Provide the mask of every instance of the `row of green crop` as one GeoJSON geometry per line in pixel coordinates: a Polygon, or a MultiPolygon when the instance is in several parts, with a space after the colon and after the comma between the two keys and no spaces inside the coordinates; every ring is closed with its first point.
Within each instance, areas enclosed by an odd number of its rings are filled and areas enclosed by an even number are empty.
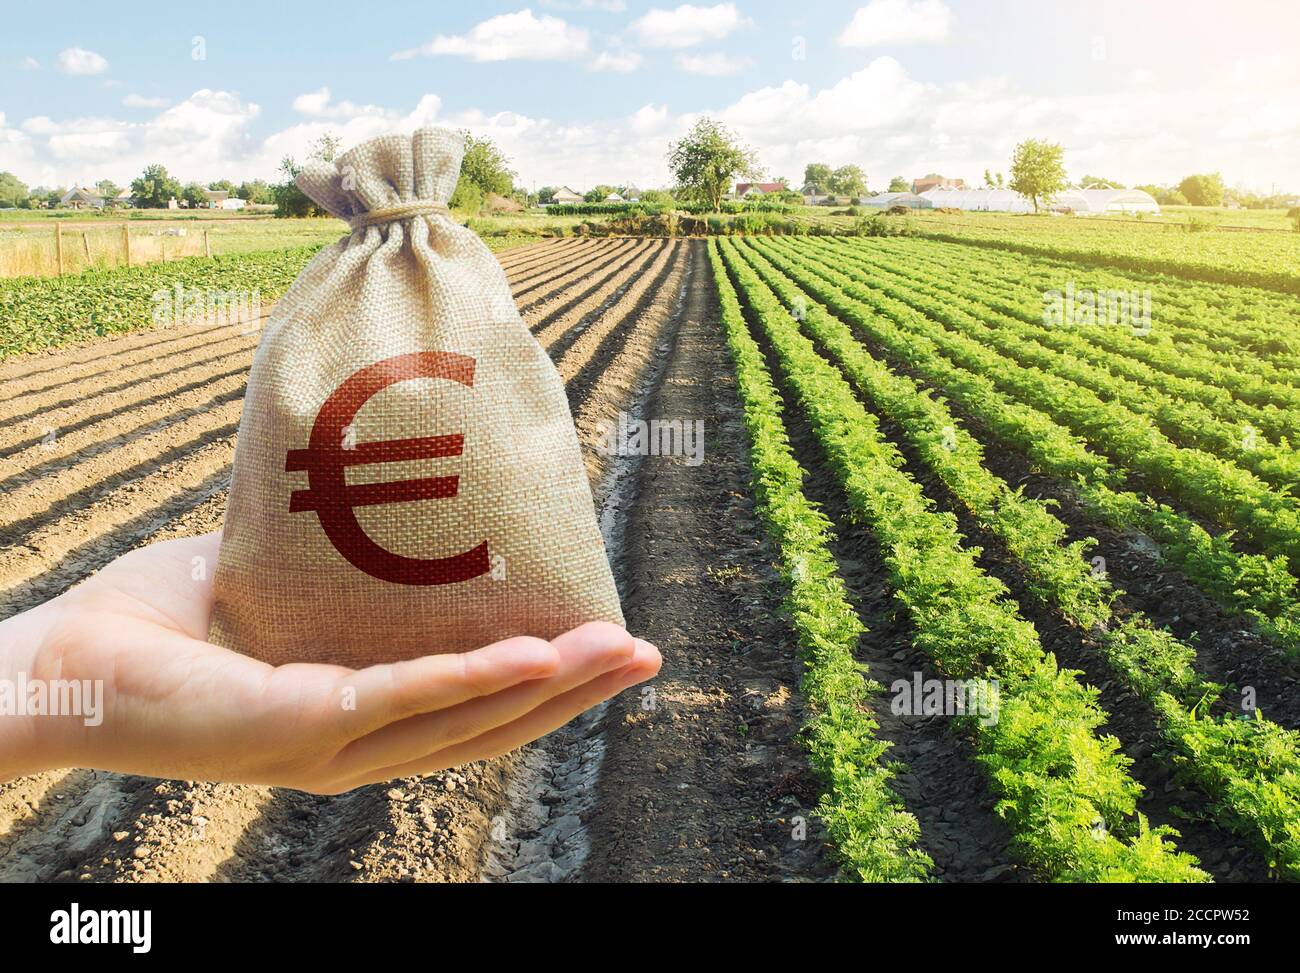
{"type": "Polygon", "coordinates": [[[707,204],[657,204],[634,202],[594,202],[546,205],[545,210],[548,215],[561,216],[654,216],[675,211],[685,212],[697,216],[717,213],[729,215],[753,213],[788,214],[796,210],[795,206],[783,203],[756,201],[734,201],[726,200],[717,211],[707,204]]]}
{"type": "MultiPolygon", "coordinates": [[[[1274,313],[1261,322],[1245,322],[1243,309],[1217,310],[1200,305],[1182,310],[1176,304],[1176,295],[1190,286],[1182,282],[1176,287],[1151,291],[1153,325],[1150,333],[1134,334],[1124,327],[1088,327],[1087,336],[1106,347],[1141,358],[1155,366],[1189,378],[1208,379],[1248,401],[1287,407],[1300,401],[1290,398],[1300,386],[1300,357],[1274,347],[1289,338],[1285,325],[1274,313]],[[1280,403],[1273,395],[1287,396],[1280,403]]],[[[1036,325],[1044,322],[1045,295],[1062,295],[1069,283],[1096,293],[1129,293],[1141,289],[1141,282],[1097,273],[1082,281],[1042,261],[930,241],[894,240],[877,242],[875,247],[909,263],[915,261],[942,268],[945,275],[955,269],[984,283],[987,297],[999,300],[998,308],[1036,325]]],[[[1295,338],[1300,339],[1300,322],[1295,323],[1295,338]]],[[[1242,289],[1223,287],[1226,292],[1242,289]]]]}
{"type": "Polygon", "coordinates": [[[0,282],[0,357],[59,345],[83,339],[148,326],[162,319],[169,323],[184,317],[186,305],[204,300],[219,292],[237,302],[270,301],[282,295],[319,247],[311,246],[208,258],[199,257],[127,268],[89,271],[71,278],[16,278],[0,282]]]}
{"type": "Polygon", "coordinates": [[[1164,829],[1151,829],[1135,810],[1140,788],[1128,773],[1128,759],[1118,752],[1118,741],[1096,734],[1106,717],[1096,704],[1096,691],[1082,686],[1072,671],[1059,670],[1000,583],[977,568],[974,551],[962,547],[953,517],[934,512],[919,486],[902,471],[903,459],[880,435],[874,416],[866,411],[835,368],[818,355],[811,342],[799,332],[788,310],[765,294],[760,282],[729,241],[721,248],[726,268],[742,291],[814,433],[846,493],[852,510],[877,536],[890,572],[914,625],[916,642],[948,675],[996,681],[1000,691],[996,721],[969,721],[978,755],[1000,800],[998,805],[1027,861],[1055,879],[1092,881],[1204,881],[1207,877],[1190,857],[1175,850],[1164,829]]]}
{"type": "MultiPolygon", "coordinates": [[[[1266,331],[1270,322],[1281,325],[1280,331],[1285,340],[1274,349],[1294,356],[1300,349],[1300,312],[1292,295],[1245,285],[1226,285],[1222,282],[1207,282],[1169,273],[1082,263],[1065,254],[1038,253],[1028,254],[1017,251],[971,245],[970,241],[947,241],[926,237],[927,242],[945,253],[960,252],[970,258],[1002,262],[1011,266],[1025,265],[1057,272],[1068,279],[1081,274],[1080,284],[1119,281],[1147,285],[1160,292],[1162,301],[1176,307],[1194,321],[1211,312],[1230,322],[1235,321],[1266,331]]],[[[920,229],[917,235],[926,236],[920,229]]]]}
{"type": "Polygon", "coordinates": [[[1116,268],[1128,271],[1169,275],[1184,279],[1262,288],[1294,295],[1300,294],[1300,273],[1296,242],[1290,240],[1258,239],[1256,234],[1237,234],[1216,247],[1216,259],[1205,259],[1206,240],[1193,238],[1163,241],[1136,234],[1119,235],[1105,242],[1082,241],[1065,226],[1060,234],[1035,232],[1032,238],[1021,234],[1014,239],[967,228],[955,233],[949,226],[924,224],[920,232],[932,239],[1026,254],[1062,258],[1081,265],[1116,268]]]}
{"type": "Polygon", "coordinates": [[[1024,454],[1048,474],[1078,482],[1079,499],[1091,513],[1118,530],[1139,530],[1158,542],[1162,555],[1230,611],[1249,616],[1266,636],[1292,654],[1300,654],[1300,600],[1297,596],[1297,581],[1284,558],[1241,553],[1234,548],[1230,536],[1212,536],[1192,518],[1120,487],[1128,477],[1104,456],[1089,449],[1086,442],[1039,409],[1002,392],[993,379],[949,359],[931,337],[902,327],[887,316],[868,312],[825,275],[768,248],[759,247],[810,294],[838,308],[851,323],[894,358],[954,399],[1004,446],[1024,454]]]}
{"type": "Polygon", "coordinates": [[[970,279],[946,267],[943,287],[932,282],[933,267],[925,262],[903,263],[881,252],[838,247],[832,252],[835,263],[848,271],[861,268],[860,278],[869,279],[885,293],[903,299],[924,310],[955,295],[961,299],[968,332],[987,341],[1024,363],[1042,367],[1136,413],[1150,417],[1172,439],[1213,453],[1250,471],[1272,485],[1283,488],[1300,487],[1300,457],[1290,446],[1273,443],[1266,436],[1295,438],[1300,426],[1300,390],[1288,389],[1295,401],[1293,408],[1265,410],[1237,402],[1229,392],[1204,380],[1195,381],[1162,371],[1121,352],[1107,350],[1077,332],[1043,327],[1041,321],[1030,323],[995,308],[982,279],[970,279]]]}
{"type": "Polygon", "coordinates": [[[1255,713],[1245,720],[1232,713],[1216,718],[1205,713],[1210,702],[1221,697],[1222,688],[1203,679],[1194,670],[1195,650],[1168,633],[1155,630],[1138,612],[1118,620],[1111,608],[1116,594],[1104,574],[1095,572],[1085,556],[1086,543],[1066,544],[1067,529],[1044,502],[1028,499],[985,469],[982,446],[958,424],[945,406],[871,356],[831,308],[812,301],[754,248],[744,248],[743,255],[762,283],[787,308],[798,308],[803,330],[822,346],[873,410],[895,423],[923,461],[988,532],[998,536],[1023,567],[1030,590],[1041,603],[1093,634],[1118,678],[1153,705],[1164,737],[1187,762],[1187,773],[1221,810],[1221,822],[1254,843],[1280,873],[1300,880],[1300,736],[1255,713]],[[1208,752],[1222,755],[1219,760],[1201,761],[1208,752]]]}
{"type": "MultiPolygon", "coordinates": [[[[1269,353],[1255,347],[1275,338],[1279,332],[1237,322],[1234,318],[1207,310],[1192,318],[1170,306],[1165,292],[1152,292],[1152,326],[1150,332],[1134,333],[1125,327],[1075,326],[1074,333],[1119,354],[1135,357],[1164,372],[1231,390],[1235,397],[1263,408],[1300,405],[1300,399],[1292,399],[1300,385],[1300,361],[1285,353],[1269,353]],[[1224,337],[1234,329],[1238,337],[1224,337]]],[[[981,285],[981,299],[990,306],[1036,326],[1059,328],[1064,326],[1045,323],[1045,303],[1061,294],[1066,279],[1035,265],[1037,261],[925,241],[877,241],[873,249],[903,264],[941,268],[944,275],[955,273],[965,280],[978,280],[981,285]]],[[[1093,279],[1086,283],[1104,293],[1132,291],[1140,285],[1115,278],[1093,279]]]]}
{"type": "Polygon", "coordinates": [[[781,405],[758,347],[746,328],[735,293],[719,266],[716,248],[709,250],[747,428],[757,507],[779,556],[779,569],[790,593],[786,599],[805,664],[802,686],[811,714],[804,734],[813,765],[827,785],[818,809],[847,871],[863,881],[916,881],[928,878],[932,862],[916,848],[920,827],[888,786],[893,773],[885,758],[889,745],[879,740],[867,700],[881,691],[879,684],[866,682],[853,653],[865,628],[850,605],[829,546],[829,521],[803,496],[803,472],[792,453],[781,419],[781,405]]]}
{"type": "Polygon", "coordinates": [[[1294,385],[1300,381],[1300,311],[1294,299],[1254,289],[1129,276],[1107,271],[1085,271],[1061,261],[937,242],[908,239],[880,246],[896,254],[931,260],[981,278],[993,289],[1023,302],[1023,311],[1043,321],[1044,294],[1062,294],[1073,281],[1076,293],[1085,289],[1093,293],[1145,291],[1151,295],[1159,325],[1152,333],[1133,336],[1117,328],[1112,336],[1131,345],[1173,345],[1202,361],[1232,368],[1248,364],[1266,380],[1294,385]]]}
{"type": "Polygon", "coordinates": [[[874,311],[888,317],[909,330],[929,336],[955,363],[990,376],[1001,389],[1046,412],[1086,438],[1094,447],[1116,457],[1158,489],[1168,492],[1194,511],[1227,528],[1235,528],[1269,553],[1285,555],[1291,563],[1300,564],[1300,517],[1294,499],[1277,493],[1253,474],[1200,449],[1176,446],[1162,433],[1154,421],[1046,369],[1025,364],[1009,369],[1005,358],[990,348],[989,342],[1003,345],[989,329],[979,326],[980,341],[967,334],[972,318],[951,304],[913,299],[901,301],[866,283],[848,267],[848,274],[832,269],[809,252],[808,247],[794,248],[782,244],[782,249],[874,311]]]}

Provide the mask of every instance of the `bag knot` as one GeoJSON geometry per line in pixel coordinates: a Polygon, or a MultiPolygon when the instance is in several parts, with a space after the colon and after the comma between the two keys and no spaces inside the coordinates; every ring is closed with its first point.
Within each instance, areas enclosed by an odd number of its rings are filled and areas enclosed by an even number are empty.
{"type": "Polygon", "coordinates": [[[450,216],[450,210],[446,204],[435,200],[413,200],[399,204],[370,210],[350,219],[349,226],[354,231],[370,226],[383,225],[424,215],[433,215],[450,216]]]}

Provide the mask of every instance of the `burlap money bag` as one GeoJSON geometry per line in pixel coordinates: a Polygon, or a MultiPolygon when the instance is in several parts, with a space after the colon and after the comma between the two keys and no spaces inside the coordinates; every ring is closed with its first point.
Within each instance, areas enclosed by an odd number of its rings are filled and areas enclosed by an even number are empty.
{"type": "Polygon", "coordinates": [[[351,234],[316,255],[271,313],[252,366],[239,431],[215,585],[211,640],[274,664],[307,661],[359,666],[428,654],[472,649],[515,634],[551,638],[588,620],[623,621],[564,389],[556,369],[520,318],[503,271],[481,240],[449,217],[445,206],[458,180],[464,141],[456,132],[427,128],[409,136],[380,137],[298,175],[298,186],[320,205],[351,224],[351,234]]]}

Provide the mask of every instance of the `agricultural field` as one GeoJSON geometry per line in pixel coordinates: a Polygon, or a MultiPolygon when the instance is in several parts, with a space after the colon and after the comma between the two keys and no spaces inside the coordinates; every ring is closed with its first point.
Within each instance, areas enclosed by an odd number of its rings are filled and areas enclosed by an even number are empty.
{"type": "Polygon", "coordinates": [[[140,265],[206,255],[208,248],[214,256],[239,255],[304,246],[323,246],[347,232],[346,224],[334,219],[283,219],[233,216],[204,219],[194,215],[166,218],[86,218],[79,215],[63,219],[0,221],[0,279],[31,276],[52,277],[59,275],[57,230],[61,233],[65,276],[92,270],[118,269],[126,265],[126,251],[122,233],[129,233],[131,265],[140,265]]]}
{"type": "MultiPolygon", "coordinates": [[[[113,270],[126,266],[125,232],[130,237],[130,261],[133,266],[204,256],[240,256],[305,247],[320,248],[347,233],[347,224],[331,217],[290,219],[261,215],[184,213],[165,210],[142,210],[98,216],[66,212],[33,218],[29,211],[11,211],[0,215],[0,282],[9,277],[58,277],[58,235],[62,236],[64,275],[76,275],[89,270],[113,270]],[[12,218],[13,213],[27,214],[25,219],[12,218]]],[[[476,231],[494,251],[522,245],[545,238],[571,235],[584,218],[555,216],[537,212],[492,215],[457,214],[458,219],[476,231]]]]}
{"type": "Polygon", "coordinates": [[[1091,264],[1144,273],[1167,273],[1194,280],[1248,285],[1300,295],[1300,234],[1283,221],[1244,225],[1246,219],[1219,215],[1233,212],[1187,207],[1183,211],[1162,214],[1163,218],[1085,217],[983,213],[946,214],[921,211],[911,218],[918,233],[939,239],[973,243],[1033,255],[1056,256],[1091,264]]]}
{"type": "MultiPolygon", "coordinates": [[[[498,254],[524,318],[564,380],[630,629],[659,645],[665,659],[651,706],[628,692],[516,755],[329,797],[255,787],[147,779],[72,768],[0,784],[0,879],[80,881],[245,880],[744,880],[1230,882],[1300,879],[1300,506],[1294,497],[1300,468],[1300,302],[1284,288],[1195,279],[1062,247],[1047,217],[1011,249],[978,238],[797,236],[552,239],[498,254]],[[621,416],[703,421],[701,460],[609,451],[605,435],[621,416]],[[1076,305],[1101,292],[1128,316],[1111,323],[1108,304],[1081,320],[1076,305]]],[[[0,281],[0,536],[0,618],[49,599],[135,546],[220,528],[256,323],[154,315],[160,290],[259,288],[261,319],[317,247],[307,244],[48,280],[0,281]]],[[[516,239],[506,218],[479,228],[491,244],[516,239]]],[[[1120,241],[1149,228],[1109,222],[1120,241]]]]}

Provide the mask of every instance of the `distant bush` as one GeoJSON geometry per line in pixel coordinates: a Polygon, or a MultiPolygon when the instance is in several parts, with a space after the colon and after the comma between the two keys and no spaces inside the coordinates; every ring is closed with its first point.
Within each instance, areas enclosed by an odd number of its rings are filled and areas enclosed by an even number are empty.
{"type": "Polygon", "coordinates": [[[561,216],[610,216],[655,215],[665,211],[665,207],[643,203],[601,203],[566,204],[552,205],[546,208],[547,214],[561,216]]]}
{"type": "Polygon", "coordinates": [[[910,235],[912,231],[910,223],[891,220],[882,213],[878,213],[874,215],[856,220],[851,231],[854,236],[875,237],[900,236],[910,235]]]}

